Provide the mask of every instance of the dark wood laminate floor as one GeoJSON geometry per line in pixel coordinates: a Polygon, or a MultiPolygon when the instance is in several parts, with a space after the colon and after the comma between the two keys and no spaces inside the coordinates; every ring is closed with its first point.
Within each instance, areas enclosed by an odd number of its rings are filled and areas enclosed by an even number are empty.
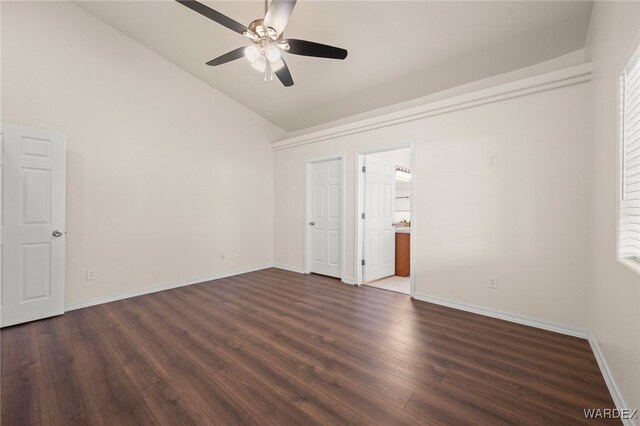
{"type": "Polygon", "coordinates": [[[1,335],[1,425],[67,425],[76,423],[104,425],[191,424],[426,424],[449,425],[478,424],[585,424],[583,408],[613,408],[614,406],[587,341],[413,300],[407,296],[369,287],[352,287],[328,278],[271,269],[194,285],[74,311],[58,317],[3,329],[1,335]]]}

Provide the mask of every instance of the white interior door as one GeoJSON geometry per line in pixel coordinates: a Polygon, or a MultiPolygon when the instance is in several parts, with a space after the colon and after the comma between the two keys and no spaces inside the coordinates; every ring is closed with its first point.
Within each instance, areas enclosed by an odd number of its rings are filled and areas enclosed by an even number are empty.
{"type": "Polygon", "coordinates": [[[341,243],[342,177],[342,167],[341,160],[331,160],[311,164],[311,173],[312,187],[309,212],[309,223],[311,238],[311,272],[336,277],[341,277],[341,243]]]}
{"type": "Polygon", "coordinates": [[[393,226],[395,207],[395,163],[391,160],[377,158],[365,156],[365,207],[364,212],[365,216],[364,223],[364,281],[371,281],[395,274],[395,230],[393,226]]]}
{"type": "Polygon", "coordinates": [[[0,292],[0,327],[8,326],[41,318],[62,314],[64,310],[65,174],[65,136],[59,133],[0,123],[1,209],[2,235],[0,248],[2,261],[0,292]]]}

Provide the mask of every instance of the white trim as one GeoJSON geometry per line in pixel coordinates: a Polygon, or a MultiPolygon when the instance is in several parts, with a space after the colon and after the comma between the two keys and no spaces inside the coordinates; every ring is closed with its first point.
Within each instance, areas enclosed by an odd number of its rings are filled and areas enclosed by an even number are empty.
{"type": "Polygon", "coordinates": [[[164,284],[128,292],[120,293],[113,295],[105,296],[81,302],[65,305],[65,312],[88,307],[134,297],[166,290],[220,279],[266,269],[273,267],[275,266],[269,263],[241,269],[229,272],[200,277],[182,281],[164,284]]]}
{"type": "Polygon", "coordinates": [[[289,137],[274,142],[270,145],[274,151],[286,149],[389,126],[488,104],[590,81],[592,69],[591,63],[586,63],[539,75],[449,98],[368,119],[361,120],[351,123],[294,137],[289,137]]]}
{"type": "Polygon", "coordinates": [[[631,65],[640,60],[640,44],[634,51],[618,76],[617,83],[616,117],[617,123],[617,185],[616,216],[616,257],[617,261],[630,270],[640,275],[640,259],[621,256],[621,241],[622,237],[621,232],[621,228],[623,217],[620,210],[625,202],[623,194],[625,185],[624,181],[625,167],[624,169],[625,155],[624,147],[625,143],[625,76],[631,65]]]}
{"type": "Polygon", "coordinates": [[[416,292],[415,283],[417,258],[416,245],[417,247],[418,223],[416,212],[417,210],[417,201],[418,197],[417,184],[419,177],[419,171],[417,165],[417,154],[415,140],[410,145],[410,163],[411,171],[410,194],[410,261],[410,296],[414,296],[416,292]]]}
{"type": "Polygon", "coordinates": [[[355,279],[351,278],[342,278],[341,281],[345,284],[357,286],[355,279]]]}
{"type": "Polygon", "coordinates": [[[355,154],[355,204],[356,208],[355,215],[354,246],[355,250],[354,269],[354,276],[355,284],[358,285],[362,284],[363,280],[363,267],[361,263],[364,257],[362,244],[363,224],[361,217],[364,208],[363,203],[362,195],[364,191],[364,180],[360,178],[362,173],[361,171],[364,164],[364,155],[361,155],[358,151],[355,154]]]}
{"type": "Polygon", "coordinates": [[[284,270],[301,274],[306,274],[303,268],[292,266],[281,264],[274,264],[273,267],[275,268],[284,270]]]}
{"type": "MultiPolygon", "coordinates": [[[[607,363],[594,335],[590,331],[587,336],[590,345],[609,391],[616,407],[619,411],[629,407],[625,403],[621,393],[618,388],[609,368],[607,363]]],[[[630,419],[622,419],[624,426],[633,426],[638,423],[630,419]]]]}
{"type": "Polygon", "coordinates": [[[341,252],[340,279],[345,276],[346,244],[345,236],[346,200],[346,179],[345,154],[309,159],[305,160],[304,189],[304,193],[303,200],[304,204],[303,239],[303,268],[302,273],[307,274],[311,274],[311,256],[312,252],[310,232],[308,224],[310,217],[309,209],[312,202],[311,196],[312,196],[311,186],[312,182],[311,175],[311,168],[314,163],[339,160],[341,165],[341,216],[340,235],[341,252]]]}
{"type": "Polygon", "coordinates": [[[628,258],[622,258],[618,257],[617,260],[620,264],[637,274],[640,274],[640,262],[634,259],[628,258]]]}
{"type": "MultiPolygon", "coordinates": [[[[301,274],[306,275],[306,274],[303,268],[296,267],[282,264],[274,264],[273,267],[275,268],[284,270],[301,274]]],[[[341,282],[345,284],[352,285],[357,285],[354,279],[350,277],[344,277],[344,275],[341,279],[341,282]]]]}
{"type": "MultiPolygon", "coordinates": [[[[341,180],[341,278],[340,276],[342,282],[345,282],[346,268],[346,231],[345,233],[346,222],[345,224],[346,216],[346,154],[340,155],[341,163],[341,169],[342,173],[341,180]]],[[[353,285],[353,282],[349,283],[353,285]]]]}
{"type": "Polygon", "coordinates": [[[483,307],[455,301],[433,296],[415,294],[411,297],[418,300],[482,315],[533,327],[563,334],[575,337],[587,339],[589,335],[587,330],[543,320],[483,307]]]}
{"type": "Polygon", "coordinates": [[[415,248],[417,231],[416,230],[416,202],[417,174],[416,143],[415,140],[408,143],[355,151],[355,166],[356,164],[355,185],[356,190],[355,199],[356,210],[354,219],[356,224],[354,236],[355,240],[355,254],[354,269],[355,273],[354,284],[358,285],[363,283],[363,269],[361,263],[363,256],[363,249],[362,245],[363,237],[363,222],[361,218],[364,207],[362,197],[364,190],[364,180],[362,176],[361,170],[364,163],[364,156],[375,153],[391,151],[399,149],[410,149],[411,167],[411,174],[410,193],[411,197],[410,210],[411,229],[410,246],[410,296],[413,296],[415,292],[415,267],[417,260],[415,248]]]}

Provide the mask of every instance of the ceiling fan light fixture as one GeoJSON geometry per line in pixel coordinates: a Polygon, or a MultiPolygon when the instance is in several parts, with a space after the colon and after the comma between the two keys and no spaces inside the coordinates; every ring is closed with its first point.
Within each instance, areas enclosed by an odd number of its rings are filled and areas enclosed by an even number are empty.
{"type": "Polygon", "coordinates": [[[265,53],[266,57],[269,62],[274,63],[280,60],[281,58],[281,52],[279,48],[275,45],[273,44],[269,44],[266,49],[265,53]]]}
{"type": "Polygon", "coordinates": [[[243,34],[246,38],[247,37],[253,41],[255,41],[259,40],[259,37],[255,34],[249,30],[247,30],[243,32],[243,34]]]}
{"type": "Polygon", "coordinates": [[[253,45],[246,47],[244,50],[244,55],[247,60],[252,64],[254,64],[260,58],[261,54],[260,50],[254,45],[253,45]]]}
{"type": "Polygon", "coordinates": [[[265,0],[265,14],[263,19],[257,19],[246,26],[196,0],[175,0],[180,4],[209,19],[249,39],[253,44],[247,47],[239,47],[207,62],[206,66],[218,66],[238,59],[244,56],[254,69],[264,74],[264,82],[272,81],[275,75],[285,87],[293,86],[294,82],[286,62],[282,56],[284,52],[296,55],[334,59],[346,59],[348,52],[344,49],[319,43],[297,39],[284,39],[283,34],[293,10],[297,0],[265,0]]]}

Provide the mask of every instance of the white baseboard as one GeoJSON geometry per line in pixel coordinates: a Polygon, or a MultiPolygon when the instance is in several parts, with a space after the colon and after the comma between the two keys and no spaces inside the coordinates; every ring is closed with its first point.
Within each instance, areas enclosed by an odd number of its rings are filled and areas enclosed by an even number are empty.
{"type": "Polygon", "coordinates": [[[301,274],[305,274],[304,270],[302,268],[281,264],[276,264],[278,263],[271,265],[275,268],[297,273],[301,274]]]}
{"type": "Polygon", "coordinates": [[[285,265],[281,263],[274,263],[273,266],[274,268],[283,269],[290,272],[294,272],[298,274],[304,274],[304,269],[293,266],[285,265]]]}
{"type": "Polygon", "coordinates": [[[432,296],[427,296],[418,294],[414,294],[412,297],[419,300],[461,310],[507,321],[542,329],[581,338],[588,339],[588,332],[582,329],[524,316],[483,307],[459,302],[432,296]]]}
{"type": "MultiPolygon", "coordinates": [[[[301,274],[305,274],[305,272],[302,268],[290,266],[289,265],[279,264],[277,264],[277,263],[272,266],[275,268],[282,269],[288,271],[301,274]]],[[[346,277],[348,278],[341,278],[341,282],[347,284],[352,285],[356,285],[355,280],[354,278],[350,278],[346,277]]]]}
{"type": "MultiPolygon", "coordinates": [[[[627,406],[617,386],[602,352],[595,338],[590,331],[588,334],[588,340],[602,374],[615,405],[618,410],[622,410],[628,408],[632,408],[627,406]]],[[[630,419],[623,419],[623,424],[626,426],[632,426],[640,424],[637,420],[636,422],[630,419]]]]}
{"type": "MultiPolygon", "coordinates": [[[[282,264],[274,264],[273,267],[276,268],[292,272],[301,274],[305,274],[305,271],[301,268],[291,266],[282,264]]],[[[350,278],[341,278],[341,282],[347,284],[352,285],[356,285],[355,280],[356,279],[350,278]]]]}
{"type": "Polygon", "coordinates": [[[210,275],[177,282],[169,283],[142,289],[97,298],[77,303],[69,304],[65,306],[65,311],[69,311],[124,299],[180,287],[209,281],[247,273],[265,269],[273,267],[273,264],[269,263],[218,274],[210,275]]]}

